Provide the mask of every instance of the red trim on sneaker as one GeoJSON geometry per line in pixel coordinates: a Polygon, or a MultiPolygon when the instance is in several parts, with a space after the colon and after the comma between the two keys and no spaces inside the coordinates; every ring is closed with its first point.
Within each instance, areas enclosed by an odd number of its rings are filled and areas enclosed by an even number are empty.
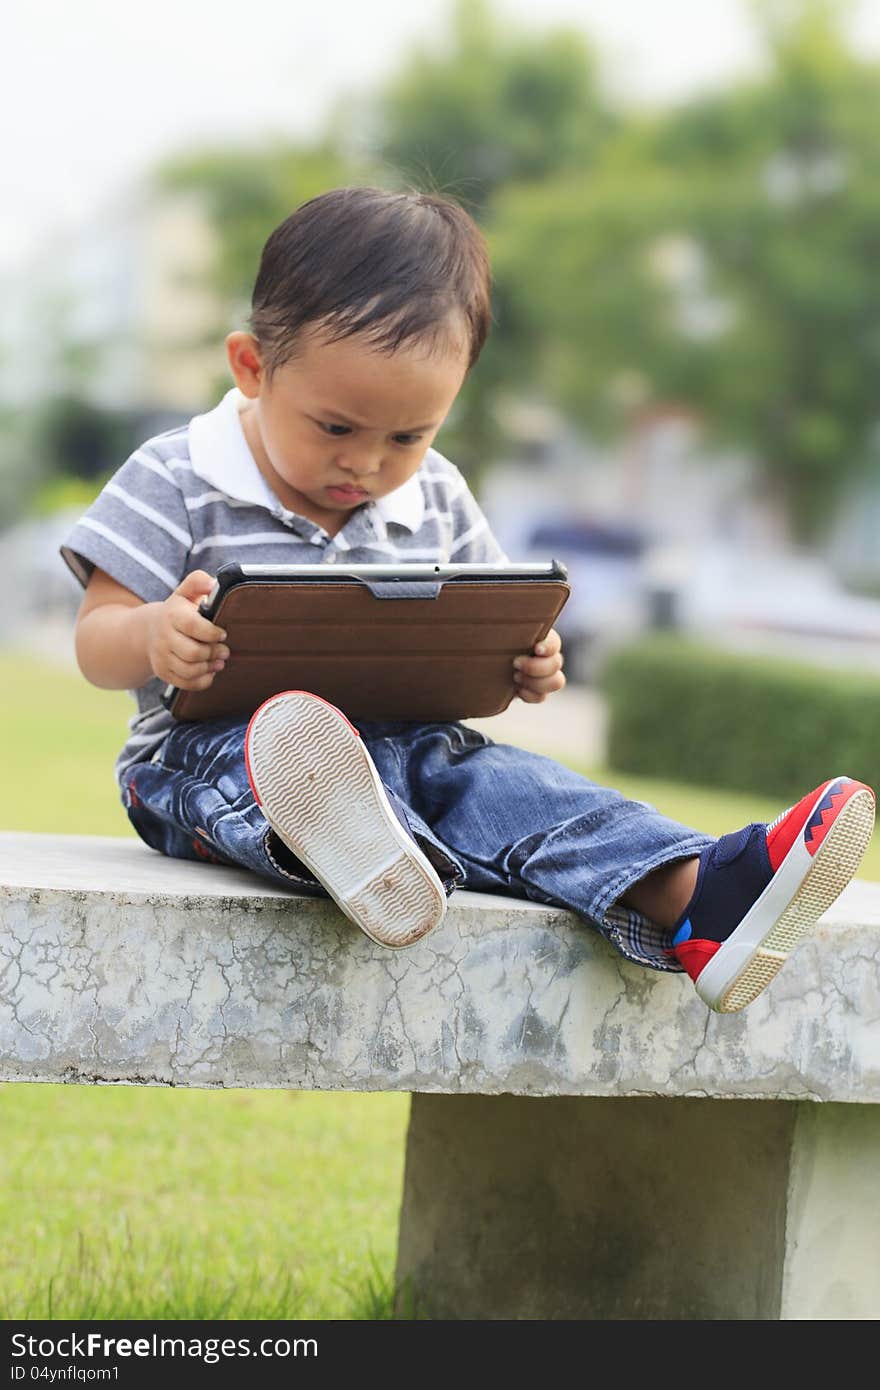
{"type": "Polygon", "coordinates": [[[828,805],[820,805],[805,830],[804,843],[810,855],[815,855],[845,804],[857,790],[863,789],[872,790],[861,783],[850,780],[838,791],[828,797],[828,805]]]}
{"type": "Polygon", "coordinates": [[[767,847],[771,868],[776,872],[802,832],[805,846],[811,856],[815,855],[841,810],[855,793],[862,790],[874,791],[864,783],[851,779],[835,778],[821,785],[803,798],[782,817],[767,834],[767,847]],[[828,791],[838,783],[842,783],[839,790],[828,796],[828,791]],[[828,797],[828,806],[822,806],[822,800],[828,797]]]}
{"type": "Polygon", "coordinates": [[[286,695],[304,695],[309,698],[323,703],[336,713],[348,726],[356,736],[360,738],[359,730],[348,719],[341,710],[330,702],[313,693],[302,690],[288,690],[279,692],[268,698],[255,710],[248,723],[244,743],[244,752],[247,777],[257,804],[262,806],[251,770],[249,751],[249,744],[251,729],[255,720],[260,712],[268,705],[274,701],[286,695]]]}
{"type": "Polygon", "coordinates": [[[767,849],[771,867],[775,873],[803,829],[804,824],[816,802],[818,789],[814,789],[789,810],[767,834],[767,849]]]}
{"type": "Polygon", "coordinates": [[[718,951],[721,943],[704,939],[695,940],[691,939],[669,949],[666,954],[677,959],[690,976],[692,980],[696,980],[708,962],[718,951]]]}

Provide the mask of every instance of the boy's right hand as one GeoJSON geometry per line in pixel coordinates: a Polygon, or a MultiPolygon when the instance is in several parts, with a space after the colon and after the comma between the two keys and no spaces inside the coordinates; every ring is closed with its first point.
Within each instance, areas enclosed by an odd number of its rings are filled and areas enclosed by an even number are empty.
{"type": "Polygon", "coordinates": [[[163,681],[188,691],[200,691],[208,688],[230,654],[226,641],[226,633],[199,612],[198,604],[212,589],[215,580],[204,571],[197,570],[188,574],[174,592],[165,601],[148,605],[151,611],[148,632],[147,655],[154,674],[163,681]]]}

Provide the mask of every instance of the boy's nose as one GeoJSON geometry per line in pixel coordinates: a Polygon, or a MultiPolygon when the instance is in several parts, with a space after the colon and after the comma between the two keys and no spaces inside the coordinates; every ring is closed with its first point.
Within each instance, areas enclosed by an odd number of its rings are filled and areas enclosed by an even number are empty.
{"type": "Polygon", "coordinates": [[[381,464],[382,456],[380,448],[353,450],[345,455],[342,461],[344,468],[357,477],[363,477],[379,471],[381,464]]]}

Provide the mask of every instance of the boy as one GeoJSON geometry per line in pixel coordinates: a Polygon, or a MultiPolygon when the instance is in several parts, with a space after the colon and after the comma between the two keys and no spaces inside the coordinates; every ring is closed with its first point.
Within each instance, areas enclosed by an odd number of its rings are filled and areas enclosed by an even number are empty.
{"type": "MultiPolygon", "coordinates": [[[[344,187],[307,202],[273,231],[264,248],[254,290],[250,330],[230,333],[225,346],[235,387],[214,410],[147,442],[132,454],[69,536],[61,552],[86,589],[77,623],[76,654],[85,677],[102,688],[131,688],[139,707],[116,767],[127,812],[145,843],[168,855],[238,863],[300,892],[327,892],[373,940],[390,947],[410,946],[438,926],[456,884],[573,908],[626,956],[653,969],[687,970],[708,1007],[727,1013],[751,1002],[855,873],[873,830],[874,793],[851,777],[832,777],[769,826],[754,824],[716,841],[538,755],[493,742],[460,724],[364,723],[357,731],[339,710],[306,691],[281,692],[250,718],[177,725],[159,701],[164,684],[204,690],[236,652],[197,608],[223,561],[277,562],[498,561],[505,558],[459,472],[430,446],[485,341],[490,321],[490,272],[481,233],[459,206],[441,197],[344,187]]],[[[565,684],[556,632],[515,662],[520,698],[540,702],[565,684]]]]}

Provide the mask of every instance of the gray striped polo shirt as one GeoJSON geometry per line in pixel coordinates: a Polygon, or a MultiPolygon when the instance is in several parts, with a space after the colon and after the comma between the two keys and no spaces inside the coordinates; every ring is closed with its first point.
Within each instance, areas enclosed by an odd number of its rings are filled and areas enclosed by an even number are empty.
{"type": "MultiPolygon", "coordinates": [[[[188,572],[199,568],[213,575],[222,563],[304,563],[473,562],[503,562],[506,558],[458,468],[434,449],[429,449],[417,473],[393,493],[357,508],[333,538],[315,523],[285,508],[262,477],[245,438],[238,412],[245,398],[233,387],[213,410],[147,441],[132,453],[65,539],[61,554],[84,588],[96,566],[146,602],[166,600],[188,572]]],[[[151,759],[175,722],[160,701],[166,683],[156,679],[131,692],[138,707],[115,768],[119,781],[133,764],[151,759]]]]}

